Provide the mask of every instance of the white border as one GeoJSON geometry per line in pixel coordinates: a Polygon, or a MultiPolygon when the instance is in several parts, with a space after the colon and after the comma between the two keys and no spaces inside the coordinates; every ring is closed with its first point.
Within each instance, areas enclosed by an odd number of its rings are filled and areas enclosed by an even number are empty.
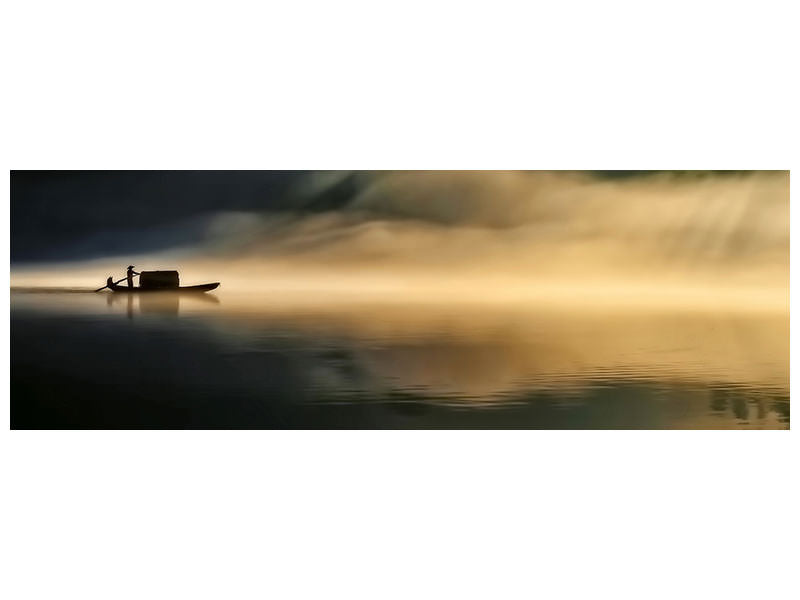
{"type": "MultiPolygon", "coordinates": [[[[3,596],[10,598],[509,598],[788,598],[797,596],[791,560],[797,531],[796,436],[791,432],[8,432],[7,412],[2,433],[3,596]]],[[[414,1],[391,5],[362,2],[231,3],[145,2],[135,5],[48,2],[12,4],[6,14],[3,154],[6,168],[342,169],[399,168],[511,169],[691,168],[786,169],[796,165],[792,3],[767,1],[757,5],[716,2],[480,3],[414,1]]]]}

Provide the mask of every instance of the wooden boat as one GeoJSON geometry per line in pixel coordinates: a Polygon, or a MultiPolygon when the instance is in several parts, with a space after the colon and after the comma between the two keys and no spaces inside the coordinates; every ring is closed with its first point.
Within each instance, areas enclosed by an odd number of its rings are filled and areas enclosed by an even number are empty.
{"type": "Polygon", "coordinates": [[[189,286],[182,286],[174,288],[149,288],[121,286],[109,281],[108,286],[113,292],[126,293],[132,293],[175,292],[183,293],[184,292],[207,292],[215,289],[221,284],[218,282],[189,286]]]}

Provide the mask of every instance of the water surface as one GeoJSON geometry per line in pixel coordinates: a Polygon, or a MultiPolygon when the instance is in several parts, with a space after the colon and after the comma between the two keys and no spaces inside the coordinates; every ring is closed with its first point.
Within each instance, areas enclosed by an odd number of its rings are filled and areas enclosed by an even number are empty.
{"type": "Polygon", "coordinates": [[[288,298],[227,293],[129,295],[41,289],[11,291],[11,423],[14,428],[583,428],[784,429],[789,428],[789,314],[753,311],[576,309],[542,304],[438,304],[332,298],[317,294],[288,298]]]}

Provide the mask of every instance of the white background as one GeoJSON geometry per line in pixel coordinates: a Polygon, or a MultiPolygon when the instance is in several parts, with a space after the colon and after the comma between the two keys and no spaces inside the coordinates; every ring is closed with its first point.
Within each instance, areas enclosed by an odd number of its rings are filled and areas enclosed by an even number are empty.
{"type": "MultiPolygon", "coordinates": [[[[30,432],[8,430],[8,355],[3,393],[0,593],[6,598],[632,598],[797,598],[797,440],[793,432],[581,432],[361,431],[30,432]]],[[[2,19],[3,112],[2,157],[7,169],[497,169],[790,169],[796,164],[797,122],[796,16],[790,2],[399,2],[28,2],[7,3],[2,19]]]]}

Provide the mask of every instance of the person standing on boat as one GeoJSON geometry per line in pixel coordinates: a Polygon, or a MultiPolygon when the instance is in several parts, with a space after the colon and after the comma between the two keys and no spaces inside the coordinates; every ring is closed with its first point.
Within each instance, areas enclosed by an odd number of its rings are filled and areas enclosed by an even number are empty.
{"type": "Polygon", "coordinates": [[[129,288],[133,288],[133,276],[135,275],[139,275],[139,273],[134,270],[134,266],[130,265],[127,269],[127,284],[129,288]]]}

